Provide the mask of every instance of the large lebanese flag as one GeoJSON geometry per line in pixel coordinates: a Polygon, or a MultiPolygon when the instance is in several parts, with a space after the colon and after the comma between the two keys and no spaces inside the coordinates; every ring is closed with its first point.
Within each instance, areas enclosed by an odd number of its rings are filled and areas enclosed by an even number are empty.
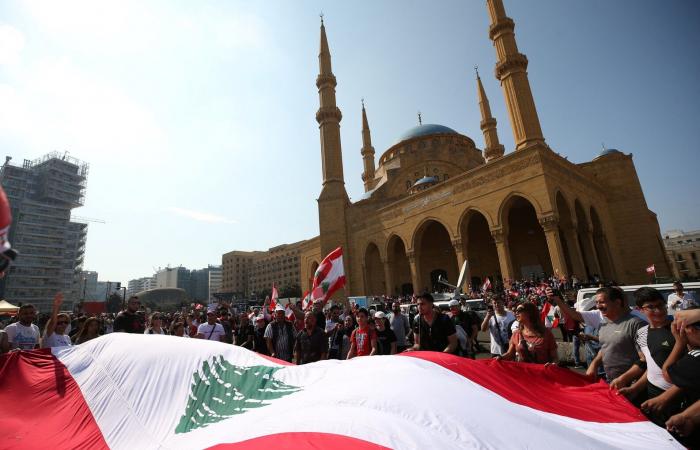
{"type": "Polygon", "coordinates": [[[285,365],[237,346],[211,341],[166,336],[113,333],[78,346],[0,354],[0,422],[4,426],[1,447],[21,449],[68,448],[99,449],[312,449],[357,450],[372,449],[535,448],[662,449],[683,448],[664,430],[651,423],[633,406],[602,383],[589,384],[581,375],[559,367],[487,360],[476,361],[435,352],[416,352],[404,355],[360,357],[347,361],[329,360],[302,366],[285,365]]]}
{"type": "Polygon", "coordinates": [[[311,295],[314,300],[318,299],[322,299],[325,304],[331,298],[333,294],[344,286],[346,282],[343,261],[343,252],[342,247],[338,247],[326,256],[317,269],[314,275],[311,295]]]}

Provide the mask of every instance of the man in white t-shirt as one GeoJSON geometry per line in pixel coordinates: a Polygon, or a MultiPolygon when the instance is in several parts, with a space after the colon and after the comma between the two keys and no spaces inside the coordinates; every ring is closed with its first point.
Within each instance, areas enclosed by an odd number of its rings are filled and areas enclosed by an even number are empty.
{"type": "Polygon", "coordinates": [[[197,330],[196,338],[216,341],[225,342],[226,338],[226,334],[223,326],[219,323],[217,323],[217,319],[216,312],[212,310],[207,312],[207,322],[200,324],[197,330]]]}
{"type": "Polygon", "coordinates": [[[669,295],[667,301],[669,314],[670,312],[673,316],[678,311],[687,309],[691,307],[697,307],[698,303],[692,294],[688,292],[684,292],[684,287],[680,281],[673,282],[674,292],[669,295]]]}
{"type": "Polygon", "coordinates": [[[515,316],[511,311],[507,311],[504,306],[504,300],[500,297],[495,297],[492,302],[492,306],[488,308],[488,312],[481,325],[481,331],[485,332],[488,328],[490,335],[490,341],[491,353],[494,357],[504,354],[508,349],[510,337],[510,328],[515,320],[515,316]]]}
{"type": "Polygon", "coordinates": [[[5,329],[11,349],[30,350],[39,348],[40,332],[38,326],[32,323],[36,318],[36,308],[31,304],[25,304],[20,307],[18,314],[19,321],[8,325],[5,329]]]}

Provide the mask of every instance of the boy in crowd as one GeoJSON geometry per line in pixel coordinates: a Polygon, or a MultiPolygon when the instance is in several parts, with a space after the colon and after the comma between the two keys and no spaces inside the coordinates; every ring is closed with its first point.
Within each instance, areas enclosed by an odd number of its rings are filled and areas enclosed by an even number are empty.
{"type": "Polygon", "coordinates": [[[671,353],[676,341],[671,328],[672,318],[668,316],[666,302],[661,293],[650,287],[643,287],[634,292],[636,307],[643,312],[649,323],[638,330],[636,342],[643,355],[630,369],[614,380],[610,387],[617,386],[620,393],[641,404],[641,408],[654,423],[661,426],[674,414],[680,411],[682,397],[681,390],[664,378],[662,368],[671,353]]]}

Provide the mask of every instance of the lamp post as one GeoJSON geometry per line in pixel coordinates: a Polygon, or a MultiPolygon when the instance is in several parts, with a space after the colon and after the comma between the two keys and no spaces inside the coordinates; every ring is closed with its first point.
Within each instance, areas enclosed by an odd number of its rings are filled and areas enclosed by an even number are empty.
{"type": "Polygon", "coordinates": [[[118,289],[121,290],[123,289],[123,309],[126,309],[127,290],[127,288],[126,286],[122,286],[118,289]]]}

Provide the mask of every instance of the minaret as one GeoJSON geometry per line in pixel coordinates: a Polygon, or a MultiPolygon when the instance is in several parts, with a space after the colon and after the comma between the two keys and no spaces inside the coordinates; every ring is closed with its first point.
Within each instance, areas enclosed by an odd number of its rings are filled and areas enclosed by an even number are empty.
{"type": "Polygon", "coordinates": [[[362,177],[364,184],[365,192],[372,190],[374,183],[373,183],[375,175],[375,162],[374,158],[375,152],[371,142],[371,136],[366,113],[364,102],[362,100],[362,138],[363,146],[361,150],[361,153],[363,160],[364,171],[362,177]]]}
{"type": "Polygon", "coordinates": [[[476,72],[478,88],[478,100],[482,118],[480,123],[480,127],[483,133],[485,145],[484,152],[484,157],[487,163],[504,155],[504,146],[500,144],[497,132],[497,123],[496,119],[492,117],[489,102],[487,97],[477,69],[476,72]]]}
{"type": "MultiPolygon", "coordinates": [[[[319,94],[320,107],[316,114],[316,119],[319,124],[321,147],[323,183],[322,188],[318,201],[319,207],[319,222],[321,251],[323,258],[336,248],[340,246],[347,248],[346,210],[349,205],[349,201],[344,182],[340,134],[340,123],[342,115],[336,104],[335,88],[337,83],[331,68],[331,57],[322,16],[320,33],[319,74],[316,81],[319,94]]],[[[350,287],[349,274],[349,258],[345,258],[346,283],[350,287]]]]}
{"type": "Polygon", "coordinates": [[[491,21],[489,32],[489,36],[495,46],[498,59],[495,70],[496,78],[501,81],[517,150],[536,145],[544,145],[544,141],[526,70],[528,63],[526,56],[519,53],[514,33],[514,21],[506,15],[502,0],[487,0],[487,6],[491,21]]]}

